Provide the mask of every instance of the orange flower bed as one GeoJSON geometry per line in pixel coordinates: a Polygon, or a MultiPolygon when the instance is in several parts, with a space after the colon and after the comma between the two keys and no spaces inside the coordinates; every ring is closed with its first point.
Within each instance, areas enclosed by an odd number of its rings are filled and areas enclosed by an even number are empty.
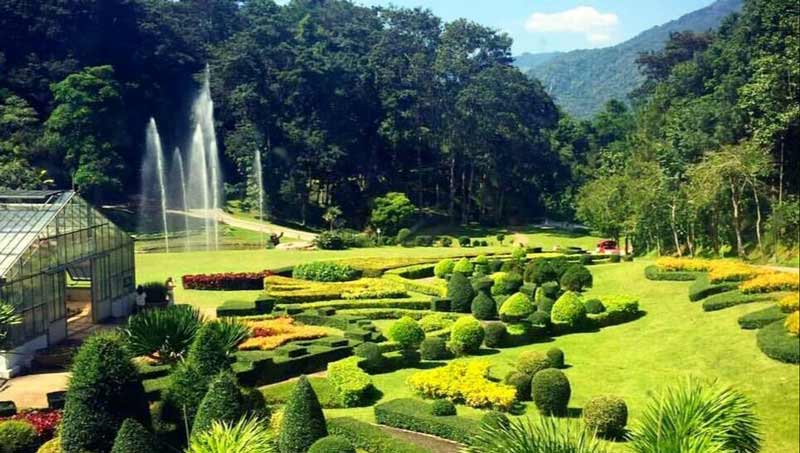
{"type": "Polygon", "coordinates": [[[292,341],[317,339],[327,335],[328,331],[324,328],[313,326],[298,325],[294,324],[294,319],[287,317],[282,317],[270,320],[245,322],[252,330],[252,336],[238,346],[240,350],[272,350],[285,344],[292,341]]]}

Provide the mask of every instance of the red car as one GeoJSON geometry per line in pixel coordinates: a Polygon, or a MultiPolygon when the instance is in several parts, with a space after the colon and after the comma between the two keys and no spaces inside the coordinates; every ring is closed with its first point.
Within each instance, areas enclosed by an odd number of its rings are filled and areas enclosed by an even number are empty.
{"type": "Polygon", "coordinates": [[[612,240],[604,240],[597,243],[596,254],[606,254],[608,255],[615,254],[619,255],[621,252],[616,241],[612,240]]]}

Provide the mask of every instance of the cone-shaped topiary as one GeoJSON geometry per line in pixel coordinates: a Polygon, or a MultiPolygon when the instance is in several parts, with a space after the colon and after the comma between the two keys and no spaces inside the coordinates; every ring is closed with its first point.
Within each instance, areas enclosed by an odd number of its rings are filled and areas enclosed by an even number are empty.
{"type": "Polygon", "coordinates": [[[210,428],[214,421],[233,423],[239,420],[246,413],[247,405],[245,398],[237,384],[235,375],[229,371],[223,371],[213,378],[206,394],[199,405],[192,429],[192,437],[210,428]]]}
{"type": "Polygon", "coordinates": [[[315,442],[308,451],[308,453],[355,453],[355,449],[346,438],[338,436],[328,436],[323,438],[322,438],[315,442]]]}
{"type": "Polygon", "coordinates": [[[500,317],[504,322],[517,322],[526,318],[535,312],[536,308],[535,306],[528,296],[522,293],[516,293],[506,300],[501,307],[499,311],[500,317]]]}
{"type": "Polygon", "coordinates": [[[149,427],[150,415],[143,387],[138,374],[123,340],[119,335],[105,333],[93,336],[87,339],[73,360],[72,375],[69,382],[63,418],[60,430],[62,448],[65,453],[106,452],[111,450],[117,432],[125,419],[134,418],[149,427]]]}
{"type": "Polygon", "coordinates": [[[408,316],[404,316],[392,324],[388,332],[389,338],[400,346],[401,349],[408,350],[417,349],[425,338],[425,333],[420,326],[418,322],[408,316]]]}
{"type": "Polygon", "coordinates": [[[448,283],[447,292],[447,296],[451,301],[451,311],[463,313],[468,313],[471,308],[471,303],[475,295],[473,288],[468,278],[462,273],[458,272],[454,272],[448,283]]]}
{"type": "Polygon", "coordinates": [[[137,421],[133,419],[125,419],[116,436],[111,453],[153,453],[157,451],[153,435],[143,426],[137,421]]]}
{"type": "Polygon", "coordinates": [[[586,320],[586,309],[579,296],[575,292],[567,291],[556,301],[551,310],[551,319],[553,324],[566,326],[572,328],[580,326],[586,320]]]}
{"type": "Polygon", "coordinates": [[[476,319],[485,320],[495,319],[498,316],[494,299],[489,295],[488,291],[483,290],[478,292],[478,293],[473,300],[471,306],[471,312],[476,319]]]}
{"type": "Polygon", "coordinates": [[[284,409],[279,440],[279,449],[281,453],[291,453],[306,452],[317,440],[327,436],[326,422],[317,396],[306,377],[301,375],[290,396],[284,409]]]}
{"type": "Polygon", "coordinates": [[[453,271],[455,273],[460,273],[466,276],[471,275],[474,269],[472,264],[468,258],[463,258],[457,262],[454,266],[453,271]]]}
{"type": "Polygon", "coordinates": [[[571,395],[571,388],[568,380],[565,374],[559,370],[550,368],[538,372],[532,379],[532,398],[539,411],[543,414],[548,415],[566,415],[568,406],[571,395]]]}

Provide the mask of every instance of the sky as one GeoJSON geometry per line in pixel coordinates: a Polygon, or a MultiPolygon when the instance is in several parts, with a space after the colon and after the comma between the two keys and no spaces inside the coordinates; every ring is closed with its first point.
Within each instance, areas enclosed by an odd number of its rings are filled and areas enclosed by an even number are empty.
{"type": "Polygon", "coordinates": [[[651,27],[662,24],[690,12],[711,4],[713,0],[504,0],[353,0],[357,4],[408,7],[422,7],[430,9],[438,16],[448,21],[462,17],[506,32],[514,39],[513,53],[518,54],[525,52],[535,53],[611,46],[624,41],[651,27]]]}

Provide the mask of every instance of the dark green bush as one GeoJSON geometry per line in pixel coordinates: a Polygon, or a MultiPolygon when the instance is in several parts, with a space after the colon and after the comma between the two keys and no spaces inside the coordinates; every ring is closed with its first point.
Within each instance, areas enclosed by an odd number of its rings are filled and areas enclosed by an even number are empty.
{"type": "Polygon", "coordinates": [[[245,415],[247,408],[247,402],[237,384],[235,374],[224,371],[212,379],[207,392],[199,405],[192,429],[192,436],[197,435],[210,428],[214,421],[233,423],[245,415]]]}
{"type": "Polygon", "coordinates": [[[471,281],[473,289],[476,293],[483,291],[490,291],[494,283],[491,277],[473,274],[473,277],[471,281]]]}
{"type": "Polygon", "coordinates": [[[545,313],[549,316],[555,303],[554,299],[547,297],[540,297],[536,304],[537,310],[539,312],[545,313]]]}
{"type": "Polygon", "coordinates": [[[742,316],[737,320],[742,329],[759,329],[780,320],[782,321],[786,318],[787,314],[783,312],[779,306],[771,306],[742,316]]]}
{"type": "Polygon", "coordinates": [[[481,245],[481,241],[477,239],[473,239],[471,245],[473,247],[480,247],[481,245]]]}
{"type": "Polygon", "coordinates": [[[154,304],[163,303],[167,301],[167,288],[165,282],[156,281],[153,281],[142,284],[144,289],[146,297],[146,303],[150,304],[154,304]]]}
{"type": "Polygon", "coordinates": [[[431,236],[425,235],[418,235],[420,236],[416,236],[414,242],[416,246],[421,247],[429,247],[433,246],[433,239],[431,236]]]}
{"type": "Polygon", "coordinates": [[[126,419],[122,424],[116,436],[111,453],[153,453],[158,451],[153,435],[140,423],[133,419],[126,419]]]}
{"type": "Polygon", "coordinates": [[[453,241],[451,237],[447,236],[443,236],[445,237],[441,237],[440,242],[441,246],[444,247],[451,247],[453,241]]]}
{"type": "Polygon", "coordinates": [[[0,452],[5,453],[32,453],[36,452],[39,442],[37,431],[32,424],[26,421],[16,420],[9,420],[0,422],[0,452]]]}
{"type": "Polygon", "coordinates": [[[473,300],[471,306],[471,312],[476,319],[485,320],[495,319],[497,316],[497,312],[494,299],[484,290],[478,291],[478,293],[473,300]]]}
{"type": "Polygon", "coordinates": [[[553,365],[546,354],[538,351],[524,351],[519,356],[516,363],[516,367],[517,371],[524,373],[531,377],[533,377],[539,372],[545,369],[552,368],[553,365]]]}
{"type": "Polygon", "coordinates": [[[324,231],[314,239],[314,245],[321,250],[343,250],[347,248],[345,240],[338,232],[324,231]]]}
{"type": "Polygon", "coordinates": [[[433,401],[431,405],[431,414],[435,416],[453,416],[457,415],[457,411],[455,405],[450,401],[446,399],[438,399],[433,401]]]}
{"type": "Polygon", "coordinates": [[[512,259],[513,260],[504,261],[501,266],[500,272],[511,273],[522,275],[524,272],[524,268],[520,261],[512,259]]]}
{"type": "Polygon", "coordinates": [[[487,322],[484,327],[485,334],[484,343],[487,348],[496,348],[504,346],[506,338],[506,327],[504,323],[500,322],[487,322]]]}
{"type": "Polygon", "coordinates": [[[633,262],[634,260],[634,256],[629,254],[630,255],[626,255],[622,256],[622,260],[626,262],[633,262]]]}
{"type": "Polygon", "coordinates": [[[540,311],[536,311],[528,318],[528,322],[533,326],[548,328],[551,324],[550,315],[548,312],[540,311]]]}
{"type": "Polygon", "coordinates": [[[396,399],[374,406],[375,420],[380,424],[422,433],[429,434],[462,443],[466,445],[478,427],[478,423],[470,419],[458,416],[444,417],[439,417],[431,415],[430,405],[423,401],[412,399],[396,399]]]}
{"type": "Polygon", "coordinates": [[[396,453],[430,453],[428,449],[416,445],[399,439],[385,432],[378,426],[348,417],[328,419],[328,431],[333,435],[341,436],[347,438],[354,447],[361,449],[368,453],[383,453],[387,452],[396,453]]]}
{"type": "Polygon", "coordinates": [[[560,284],[562,288],[572,291],[581,291],[586,288],[592,287],[593,279],[591,272],[583,265],[579,264],[573,264],[567,268],[567,269],[560,279],[560,284]]]}
{"type": "Polygon", "coordinates": [[[481,421],[481,425],[491,428],[504,428],[509,426],[510,422],[508,416],[504,413],[497,411],[490,411],[482,416],[481,421]]]}
{"type": "Polygon", "coordinates": [[[419,325],[417,321],[407,316],[404,316],[390,326],[388,333],[388,337],[399,345],[401,349],[417,349],[425,338],[425,333],[419,325]]]}
{"type": "Polygon", "coordinates": [[[477,320],[471,317],[461,317],[453,325],[451,329],[451,336],[449,346],[450,350],[457,356],[472,354],[478,351],[483,341],[485,333],[483,328],[477,320]]]}
{"type": "Polygon", "coordinates": [[[768,294],[743,294],[738,290],[734,290],[732,291],[724,292],[706,298],[702,303],[702,307],[704,311],[716,311],[738,305],[762,301],[771,300],[772,296],[768,294]]]}
{"type": "Polygon", "coordinates": [[[396,243],[399,245],[405,245],[405,244],[409,239],[411,235],[411,230],[407,228],[403,228],[398,231],[398,232],[395,238],[396,243]]]}
{"type": "Polygon", "coordinates": [[[327,436],[327,430],[323,412],[316,394],[305,376],[301,376],[294,388],[284,409],[283,418],[278,443],[280,453],[287,453],[306,452],[317,440],[327,436]]]}
{"type": "Polygon", "coordinates": [[[489,261],[489,266],[490,274],[493,273],[498,272],[502,269],[503,261],[498,259],[492,259],[490,260],[489,261]]]}
{"type": "Polygon", "coordinates": [[[469,280],[463,273],[455,271],[453,274],[448,283],[447,292],[447,297],[451,302],[451,309],[453,312],[468,313],[471,308],[471,303],[475,295],[475,293],[469,280]]]}
{"type": "MultiPolygon", "coordinates": [[[[448,298],[438,298],[436,297],[431,300],[431,310],[438,312],[450,312],[452,308],[452,301],[448,298]]],[[[449,292],[449,285],[448,290],[449,292]]]]}
{"type": "Polygon", "coordinates": [[[571,393],[571,388],[568,380],[565,374],[559,370],[551,368],[539,372],[532,378],[532,398],[539,411],[543,414],[548,415],[566,415],[571,393]]]}
{"type": "Polygon", "coordinates": [[[580,264],[584,265],[584,266],[593,264],[594,261],[592,255],[588,254],[584,254],[580,256],[580,264]]]}
{"type": "Polygon", "coordinates": [[[72,374],[66,396],[66,402],[60,432],[64,453],[103,452],[110,451],[119,428],[125,419],[134,418],[149,427],[150,415],[143,387],[136,368],[131,361],[131,356],[126,343],[120,335],[104,333],[93,336],[86,340],[73,360],[72,374]]]}
{"type": "Polygon", "coordinates": [[[469,237],[465,236],[460,236],[458,239],[459,243],[461,247],[469,247],[471,242],[469,237]]]}
{"type": "Polygon", "coordinates": [[[292,278],[320,282],[338,282],[356,280],[360,275],[360,271],[348,265],[335,262],[313,262],[296,265],[292,272],[292,278]]]}
{"type": "Polygon", "coordinates": [[[385,362],[386,360],[379,346],[372,342],[366,342],[357,346],[354,350],[355,355],[364,359],[358,365],[367,372],[372,373],[380,371],[385,368],[385,362]]]}
{"type": "Polygon", "coordinates": [[[601,437],[613,439],[618,439],[623,437],[625,433],[625,428],[627,424],[628,414],[627,406],[623,399],[616,396],[607,395],[592,397],[583,408],[582,415],[587,429],[594,432],[601,437]]]}
{"type": "Polygon", "coordinates": [[[784,320],[779,320],[760,329],[757,334],[757,343],[762,352],[771,358],[783,362],[796,364],[800,363],[800,337],[789,335],[784,325],[784,320]]]}
{"type": "Polygon", "coordinates": [[[622,260],[621,259],[620,255],[614,254],[612,255],[610,255],[609,260],[610,263],[618,263],[622,260]]]}
{"type": "Polygon", "coordinates": [[[541,297],[546,297],[555,300],[560,296],[560,287],[558,282],[546,282],[541,285],[540,291],[537,291],[537,296],[541,292],[541,297]]]}
{"type": "Polygon", "coordinates": [[[558,274],[551,264],[549,260],[539,259],[534,259],[525,267],[524,276],[524,281],[533,283],[541,286],[544,283],[558,280],[558,274]]]}
{"type": "Polygon", "coordinates": [[[517,400],[522,401],[529,401],[531,397],[531,383],[532,377],[528,374],[518,371],[512,371],[507,374],[504,380],[505,384],[515,387],[517,400]]]}
{"type": "Polygon", "coordinates": [[[485,240],[480,240],[480,246],[482,247],[486,247],[490,244],[487,243],[489,242],[485,240]]]}
{"type": "Polygon", "coordinates": [[[523,277],[519,274],[514,272],[506,273],[501,273],[493,275],[494,284],[491,289],[493,295],[504,294],[508,295],[516,293],[519,290],[523,283],[523,277]]]}
{"type": "Polygon", "coordinates": [[[561,349],[557,348],[550,348],[546,354],[551,363],[553,368],[562,369],[565,365],[565,360],[564,353],[561,349]]]}
{"type": "Polygon", "coordinates": [[[355,449],[346,438],[337,436],[328,436],[320,439],[315,442],[308,451],[308,453],[355,453],[355,449]]]}
{"type": "Polygon", "coordinates": [[[446,342],[443,338],[435,337],[427,338],[422,342],[420,348],[421,358],[425,360],[443,360],[449,358],[450,355],[446,345],[446,342]]]}
{"type": "Polygon", "coordinates": [[[587,314],[595,314],[602,313],[605,309],[604,305],[600,299],[593,298],[588,300],[584,302],[584,306],[586,310],[587,314]]]}
{"type": "Polygon", "coordinates": [[[500,243],[502,244],[505,239],[505,235],[501,233],[498,233],[496,236],[496,240],[500,243]]]}

